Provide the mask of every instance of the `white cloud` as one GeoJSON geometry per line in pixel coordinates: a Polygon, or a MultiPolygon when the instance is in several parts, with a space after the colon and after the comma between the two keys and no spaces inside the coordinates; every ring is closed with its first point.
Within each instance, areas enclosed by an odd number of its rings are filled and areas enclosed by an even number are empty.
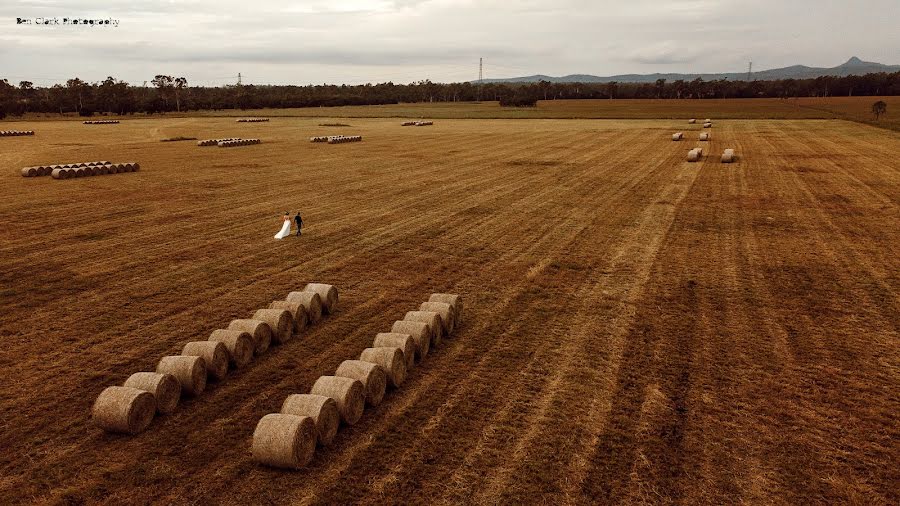
{"type": "Polygon", "coordinates": [[[551,0],[328,0],[249,2],[245,0],[189,0],[112,2],[96,0],[5,0],[0,6],[0,49],[0,77],[32,79],[41,84],[76,76],[95,81],[111,75],[138,83],[159,73],[185,75],[193,83],[224,84],[240,71],[248,82],[301,83],[386,81],[405,82],[427,78],[437,81],[471,80],[477,77],[477,59],[484,56],[486,77],[501,77],[542,73],[551,75],[729,71],[741,69],[752,56],[755,69],[797,64],[834,66],[854,54],[868,60],[896,64],[900,39],[896,27],[896,0],[870,0],[852,3],[829,0],[633,0],[625,1],[551,0]],[[119,28],[17,26],[14,18],[38,16],[112,17],[122,21],[119,28]]]}

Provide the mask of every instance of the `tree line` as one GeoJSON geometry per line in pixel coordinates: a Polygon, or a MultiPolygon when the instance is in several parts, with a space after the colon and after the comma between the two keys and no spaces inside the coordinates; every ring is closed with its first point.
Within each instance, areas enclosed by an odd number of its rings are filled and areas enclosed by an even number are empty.
{"type": "Polygon", "coordinates": [[[50,87],[38,87],[27,80],[15,84],[0,78],[0,120],[7,115],[20,116],[29,112],[83,115],[145,113],[150,114],[200,110],[283,108],[428,102],[497,101],[506,106],[533,106],[539,100],[596,99],[670,99],[751,98],[761,97],[778,98],[828,96],[882,96],[900,95],[900,72],[857,76],[755,81],[704,80],[700,78],[668,82],[662,78],[654,83],[553,83],[546,81],[534,83],[437,83],[427,80],[406,84],[385,83],[358,85],[310,85],[306,86],[238,85],[219,87],[189,86],[187,78],[164,75],[156,75],[149,86],[134,86],[113,77],[92,84],[76,77],[50,87]]]}

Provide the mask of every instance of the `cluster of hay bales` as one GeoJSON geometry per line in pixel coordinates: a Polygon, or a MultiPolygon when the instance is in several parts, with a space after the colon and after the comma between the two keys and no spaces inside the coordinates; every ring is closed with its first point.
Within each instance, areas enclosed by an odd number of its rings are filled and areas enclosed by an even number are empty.
{"type": "Polygon", "coordinates": [[[83,124],[93,124],[91,125],[100,124],[117,124],[121,122],[118,120],[86,120],[88,121],[83,121],[83,124]]]}
{"type": "Polygon", "coordinates": [[[703,152],[703,148],[699,147],[692,149],[688,152],[687,159],[688,162],[696,162],[700,160],[703,152]]]}
{"type": "Polygon", "coordinates": [[[725,149],[721,157],[721,163],[732,163],[736,158],[734,150],[735,149],[729,148],[725,149]]]}
{"type": "Polygon", "coordinates": [[[241,140],[241,138],[223,138],[221,139],[213,139],[201,140],[197,142],[197,146],[203,147],[208,146],[217,146],[221,142],[241,140]]]}
{"type": "Polygon", "coordinates": [[[314,137],[310,137],[310,142],[317,143],[324,143],[328,141],[329,137],[327,136],[312,136],[314,137]]]}
{"type": "Polygon", "coordinates": [[[678,141],[682,140],[683,136],[683,132],[679,132],[672,134],[672,140],[674,141],[678,141]]]}
{"type": "Polygon", "coordinates": [[[390,332],[376,334],[371,347],[362,351],[358,359],[343,361],[333,375],[319,377],[308,394],[292,394],[285,399],[279,413],[267,414],[261,418],[253,433],[252,456],[258,463],[278,468],[297,469],[304,467],[312,460],[316,445],[327,446],[332,443],[341,424],[349,426],[359,422],[366,406],[374,407],[381,403],[388,388],[397,389],[404,383],[408,371],[425,358],[432,346],[437,346],[443,336],[449,336],[461,321],[463,308],[461,296],[454,294],[432,294],[427,302],[420,305],[419,310],[406,313],[404,320],[395,322],[390,332]]]}
{"type": "Polygon", "coordinates": [[[230,140],[222,141],[218,142],[218,147],[232,147],[252,145],[260,144],[262,140],[258,139],[238,139],[234,140],[230,140]]]}
{"type": "Polygon", "coordinates": [[[417,122],[415,121],[406,121],[401,123],[401,126],[415,126],[417,122]]]}
{"type": "Polygon", "coordinates": [[[712,128],[712,122],[708,119],[704,121],[703,128],[712,128]]]}
{"type": "Polygon", "coordinates": [[[706,132],[704,132],[699,135],[699,141],[709,141],[711,136],[710,137],[710,133],[706,132]]]}
{"type": "Polygon", "coordinates": [[[328,144],[332,144],[352,142],[357,142],[362,141],[362,136],[357,135],[351,136],[347,136],[340,135],[336,136],[328,136],[326,141],[328,144]]]}
{"type": "Polygon", "coordinates": [[[0,133],[0,137],[15,136],[33,136],[35,132],[32,130],[23,131],[15,130],[2,130],[0,133]]]}
{"type": "Polygon", "coordinates": [[[80,177],[99,175],[114,174],[122,172],[134,172],[140,170],[140,166],[137,162],[119,163],[114,163],[107,161],[96,161],[66,164],[43,165],[21,168],[21,175],[24,177],[34,177],[51,176],[55,179],[66,179],[80,177]]]}
{"type": "Polygon", "coordinates": [[[235,121],[241,123],[248,122],[268,122],[270,118],[240,118],[242,119],[238,119],[235,121]]]}
{"type": "Polygon", "coordinates": [[[413,126],[429,126],[433,125],[433,122],[431,121],[416,121],[413,126]]]}
{"type": "Polygon", "coordinates": [[[74,168],[60,168],[52,170],[51,175],[54,179],[68,179],[80,177],[135,172],[140,170],[140,164],[136,162],[128,162],[126,163],[109,163],[102,165],[85,166],[74,168]]]}
{"type": "Polygon", "coordinates": [[[335,311],[338,300],[337,289],[331,285],[310,283],[302,291],[289,293],[285,301],[275,301],[268,308],[257,310],[250,319],[233,320],[226,329],[214,330],[206,340],[190,342],[184,345],[180,354],[161,358],[154,372],[139,372],[134,374],[121,386],[106,387],[97,398],[92,409],[92,417],[96,425],[109,432],[136,434],[146,429],[156,413],[167,414],[175,410],[182,396],[196,397],[203,393],[209,380],[219,381],[225,378],[229,370],[245,367],[254,357],[266,352],[272,343],[283,344],[302,332],[306,326],[318,322],[323,313],[330,314],[335,311]]]}

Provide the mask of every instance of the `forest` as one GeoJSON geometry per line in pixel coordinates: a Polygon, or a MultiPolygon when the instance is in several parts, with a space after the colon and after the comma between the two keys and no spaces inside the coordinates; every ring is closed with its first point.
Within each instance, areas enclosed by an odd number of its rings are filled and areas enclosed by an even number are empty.
{"type": "Polygon", "coordinates": [[[777,98],[841,96],[900,96],[900,72],[857,76],[761,81],[697,80],[668,82],[662,79],[652,83],[552,83],[545,81],[534,83],[437,83],[427,80],[406,84],[385,83],[357,85],[308,85],[304,86],[232,85],[221,87],[192,87],[184,77],[156,75],[148,86],[135,86],[110,76],[101,82],[88,82],[76,77],[50,87],[39,87],[28,81],[13,83],[0,78],[0,118],[34,113],[75,114],[88,117],[97,114],[149,114],[208,110],[314,107],[429,102],[499,101],[504,106],[533,106],[540,100],[597,99],[656,99],[777,98]]]}

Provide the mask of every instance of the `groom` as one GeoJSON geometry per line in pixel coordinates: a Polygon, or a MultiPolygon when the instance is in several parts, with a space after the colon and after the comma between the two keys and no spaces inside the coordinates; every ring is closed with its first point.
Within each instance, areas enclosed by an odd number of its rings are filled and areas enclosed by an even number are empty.
{"type": "Polygon", "coordinates": [[[294,218],[294,220],[297,225],[297,236],[302,236],[301,231],[303,222],[299,210],[294,218]]]}

